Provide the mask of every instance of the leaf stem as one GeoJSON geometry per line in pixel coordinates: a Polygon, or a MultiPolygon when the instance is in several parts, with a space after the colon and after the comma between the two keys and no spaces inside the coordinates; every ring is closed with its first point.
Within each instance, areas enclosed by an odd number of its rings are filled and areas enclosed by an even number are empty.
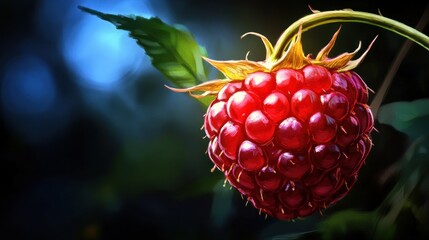
{"type": "MultiPolygon", "coordinates": [[[[412,46],[412,42],[410,40],[406,40],[398,52],[393,63],[392,64],[375,96],[370,105],[372,111],[374,116],[374,118],[378,118],[378,113],[379,109],[388,90],[401,63],[412,46]]],[[[424,29],[427,24],[429,20],[429,4],[428,4],[418,23],[415,28],[416,30],[420,31],[424,29]]]]}
{"type": "Polygon", "coordinates": [[[321,25],[340,22],[356,22],[368,24],[380,27],[398,34],[420,45],[429,51],[429,37],[416,29],[395,20],[376,14],[358,11],[346,10],[335,10],[331,11],[316,12],[309,15],[305,16],[291,24],[282,34],[274,47],[273,53],[270,58],[271,62],[280,58],[291,40],[295,37],[298,32],[300,26],[302,26],[302,32],[321,25]]]}

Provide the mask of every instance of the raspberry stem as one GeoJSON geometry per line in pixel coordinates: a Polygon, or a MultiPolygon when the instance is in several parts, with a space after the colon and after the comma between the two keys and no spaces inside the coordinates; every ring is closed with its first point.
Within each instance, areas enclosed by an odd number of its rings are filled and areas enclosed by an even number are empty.
{"type": "Polygon", "coordinates": [[[287,46],[298,33],[300,27],[302,27],[302,32],[321,25],[340,22],[359,22],[380,27],[398,34],[420,45],[429,51],[429,37],[416,29],[395,20],[379,15],[371,13],[351,10],[335,10],[331,11],[320,12],[314,11],[312,14],[305,16],[291,24],[282,34],[275,45],[273,52],[269,60],[273,62],[281,58],[286,49],[287,46]]]}

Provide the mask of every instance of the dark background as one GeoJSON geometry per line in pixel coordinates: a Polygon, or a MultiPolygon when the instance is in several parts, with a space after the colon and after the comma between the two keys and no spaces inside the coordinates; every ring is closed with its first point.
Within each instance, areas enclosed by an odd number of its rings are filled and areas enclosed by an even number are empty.
{"type": "MultiPolygon", "coordinates": [[[[159,17],[169,24],[179,23],[187,27],[207,50],[210,58],[221,60],[243,59],[247,51],[252,51],[248,58],[260,60],[264,57],[264,47],[256,37],[239,38],[248,31],[260,32],[274,43],[284,29],[299,18],[311,13],[308,6],[321,11],[347,8],[375,13],[379,10],[383,15],[414,27],[426,8],[427,2],[351,1],[284,1],[279,5],[278,1],[175,1],[171,0],[155,1],[132,0],[112,1],[58,1],[54,0],[0,1],[0,84],[1,89],[0,122],[1,143],[0,160],[1,191],[0,214],[0,239],[147,239],[206,239],[288,239],[285,234],[315,230],[318,223],[337,211],[348,209],[371,211],[381,203],[396,182],[396,176],[380,181],[387,169],[400,159],[411,142],[406,135],[389,126],[375,122],[379,133],[373,132],[375,146],[361,172],[359,180],[348,196],[321,216],[317,215],[295,222],[283,222],[261,216],[234,191],[222,187],[223,180],[220,172],[209,173],[212,165],[205,153],[207,141],[201,128],[204,111],[198,103],[185,94],[174,93],[165,88],[167,80],[152,67],[145,53],[126,33],[115,29],[113,25],[78,10],[79,5],[114,14],[131,14],[159,17]]],[[[405,39],[405,38],[380,28],[359,23],[344,23],[332,55],[353,51],[361,40],[364,50],[377,34],[378,38],[364,61],[356,70],[376,93],[405,39]]],[[[427,98],[429,91],[429,52],[417,45],[413,45],[397,72],[383,104],[427,98]]],[[[329,41],[340,24],[330,24],[303,33],[304,52],[315,53],[329,41]]],[[[396,227],[398,232],[416,238],[427,236],[427,229],[413,222],[396,227]]],[[[425,28],[421,31],[428,34],[429,30],[425,28]]]]}

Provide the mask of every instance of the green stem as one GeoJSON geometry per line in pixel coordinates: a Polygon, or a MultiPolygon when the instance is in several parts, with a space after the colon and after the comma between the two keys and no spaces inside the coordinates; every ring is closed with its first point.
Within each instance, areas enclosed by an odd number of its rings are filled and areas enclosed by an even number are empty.
{"type": "Polygon", "coordinates": [[[346,22],[358,22],[372,25],[380,27],[398,34],[420,45],[429,51],[429,37],[421,32],[413,28],[395,20],[379,15],[365,12],[346,10],[335,10],[331,11],[317,12],[306,16],[296,21],[285,30],[277,41],[270,59],[272,61],[279,59],[289,43],[297,34],[301,25],[303,32],[315,27],[329,23],[346,22]]]}

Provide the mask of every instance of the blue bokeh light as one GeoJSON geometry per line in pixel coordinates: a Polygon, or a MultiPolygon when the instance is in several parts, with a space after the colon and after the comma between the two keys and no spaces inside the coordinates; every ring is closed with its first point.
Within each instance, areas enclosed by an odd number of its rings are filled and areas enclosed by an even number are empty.
{"type": "Polygon", "coordinates": [[[28,54],[26,55],[20,56],[10,61],[2,82],[2,103],[4,108],[9,111],[22,114],[35,114],[48,111],[54,104],[57,94],[56,86],[48,65],[42,60],[36,56],[28,54]]]}
{"type": "Polygon", "coordinates": [[[123,1],[104,3],[97,1],[77,1],[75,7],[71,9],[63,29],[62,52],[69,67],[76,73],[79,85],[93,89],[109,91],[115,89],[120,83],[145,70],[153,70],[149,60],[142,48],[138,46],[134,40],[128,36],[128,32],[115,30],[113,25],[94,16],[84,13],[77,9],[78,4],[104,12],[116,14],[133,14],[146,17],[155,16],[154,11],[148,1],[123,1]]]}

